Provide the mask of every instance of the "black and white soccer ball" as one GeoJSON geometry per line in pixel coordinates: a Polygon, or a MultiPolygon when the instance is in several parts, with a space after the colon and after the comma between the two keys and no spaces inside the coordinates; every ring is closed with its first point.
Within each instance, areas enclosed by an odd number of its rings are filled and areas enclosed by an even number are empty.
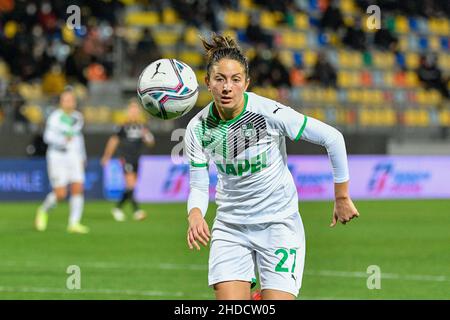
{"type": "Polygon", "coordinates": [[[198,84],[196,76],[191,67],[184,63],[175,59],[160,59],[153,62],[146,67],[140,75],[138,80],[137,93],[143,107],[150,115],[165,120],[178,118],[189,112],[194,106],[198,97],[198,84]]]}

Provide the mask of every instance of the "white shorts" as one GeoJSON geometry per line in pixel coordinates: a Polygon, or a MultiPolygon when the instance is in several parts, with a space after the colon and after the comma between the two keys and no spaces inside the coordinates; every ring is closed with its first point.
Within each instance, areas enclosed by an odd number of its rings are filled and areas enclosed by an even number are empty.
{"type": "Polygon", "coordinates": [[[85,175],[84,164],[82,159],[78,158],[70,158],[68,157],[63,159],[60,157],[57,158],[53,157],[47,157],[47,167],[50,184],[53,188],[60,187],[64,187],[72,183],[84,183],[85,175]]]}
{"type": "Polygon", "coordinates": [[[209,272],[208,279],[210,287],[220,282],[238,280],[252,282],[256,282],[256,273],[259,274],[261,289],[274,289],[290,293],[297,296],[301,287],[305,257],[305,236],[302,221],[298,212],[281,221],[258,224],[246,224],[240,225],[227,223],[219,220],[215,221],[213,226],[209,262],[209,272]]]}

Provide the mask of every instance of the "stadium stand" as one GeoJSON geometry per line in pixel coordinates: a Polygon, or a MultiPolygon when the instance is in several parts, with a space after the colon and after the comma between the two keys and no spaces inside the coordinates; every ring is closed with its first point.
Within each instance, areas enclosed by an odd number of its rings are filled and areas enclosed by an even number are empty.
{"type": "MultiPolygon", "coordinates": [[[[449,84],[450,61],[449,48],[450,26],[448,1],[414,1],[414,5],[381,0],[375,2],[382,9],[382,30],[372,30],[367,27],[367,1],[349,0],[332,1],[320,0],[288,0],[277,2],[253,0],[219,1],[192,1],[174,0],[161,2],[129,0],[117,1],[79,1],[81,9],[81,26],[72,30],[65,23],[69,1],[44,1],[35,2],[11,1],[12,6],[0,7],[0,130],[40,130],[44,119],[56,102],[55,98],[67,83],[74,84],[81,99],[81,108],[86,118],[88,130],[109,132],[122,120],[121,113],[126,99],[135,92],[136,79],[143,67],[155,59],[163,57],[180,59],[193,67],[201,84],[205,75],[201,44],[197,35],[206,35],[213,30],[236,37],[254,65],[251,89],[300,109],[304,113],[309,114],[346,130],[395,129],[399,127],[434,128],[448,127],[450,121],[449,84]]],[[[198,102],[199,107],[210,101],[207,92],[202,84],[198,102]]],[[[175,120],[172,127],[178,127],[175,120]]]]}

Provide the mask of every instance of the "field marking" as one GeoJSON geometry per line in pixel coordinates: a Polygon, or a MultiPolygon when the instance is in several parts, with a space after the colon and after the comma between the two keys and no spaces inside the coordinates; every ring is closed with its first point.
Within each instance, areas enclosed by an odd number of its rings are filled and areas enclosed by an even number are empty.
{"type": "MultiPolygon", "coordinates": [[[[82,262],[78,264],[82,268],[107,269],[128,269],[137,270],[141,269],[160,270],[208,271],[208,265],[196,264],[187,264],[161,263],[148,265],[144,264],[136,264],[130,265],[126,264],[103,262],[82,262]]],[[[407,274],[385,273],[381,272],[381,279],[417,281],[442,282],[450,282],[449,276],[441,275],[423,275],[407,274]]],[[[313,276],[333,277],[356,278],[367,278],[371,275],[364,272],[343,271],[331,270],[317,270],[315,271],[305,271],[304,275],[313,276]]],[[[35,261],[24,262],[20,263],[16,261],[0,261],[0,267],[16,267],[37,268],[41,267],[46,268],[65,268],[71,264],[76,264],[75,261],[67,264],[60,264],[44,265],[35,261]]]]}
{"type": "MultiPolygon", "coordinates": [[[[0,292],[7,293],[40,293],[49,294],[53,293],[58,294],[85,294],[89,293],[94,294],[117,295],[143,296],[146,297],[161,297],[174,296],[178,298],[187,298],[190,296],[183,292],[144,291],[138,290],[131,290],[127,289],[123,290],[113,289],[87,289],[73,290],[57,288],[39,287],[18,287],[0,286],[0,292]]],[[[356,300],[360,298],[350,297],[347,298],[343,297],[338,297],[302,296],[300,292],[298,299],[301,300],[356,300]]],[[[214,295],[211,289],[211,294],[195,294],[196,299],[200,298],[209,299],[213,299],[214,295]]]]}
{"type": "MultiPolygon", "coordinates": [[[[174,292],[154,291],[132,290],[127,289],[123,290],[115,289],[85,289],[73,290],[57,288],[35,287],[18,287],[0,286],[0,292],[19,293],[42,293],[77,294],[94,294],[117,295],[143,296],[150,297],[162,297],[173,296],[181,298],[187,296],[187,294],[180,291],[174,292]]],[[[211,295],[201,294],[195,295],[206,298],[211,297],[211,295]]]]}

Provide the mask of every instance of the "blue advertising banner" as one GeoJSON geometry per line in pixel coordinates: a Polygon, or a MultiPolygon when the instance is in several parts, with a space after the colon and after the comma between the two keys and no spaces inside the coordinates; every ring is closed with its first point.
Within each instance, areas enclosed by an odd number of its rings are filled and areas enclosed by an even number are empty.
{"type": "MultiPolygon", "coordinates": [[[[43,200],[46,195],[51,189],[48,178],[45,158],[34,158],[32,159],[0,159],[0,201],[35,200],[43,200]]],[[[102,173],[102,168],[98,159],[90,159],[87,164],[85,180],[85,197],[88,199],[103,199],[102,173]]]]}

